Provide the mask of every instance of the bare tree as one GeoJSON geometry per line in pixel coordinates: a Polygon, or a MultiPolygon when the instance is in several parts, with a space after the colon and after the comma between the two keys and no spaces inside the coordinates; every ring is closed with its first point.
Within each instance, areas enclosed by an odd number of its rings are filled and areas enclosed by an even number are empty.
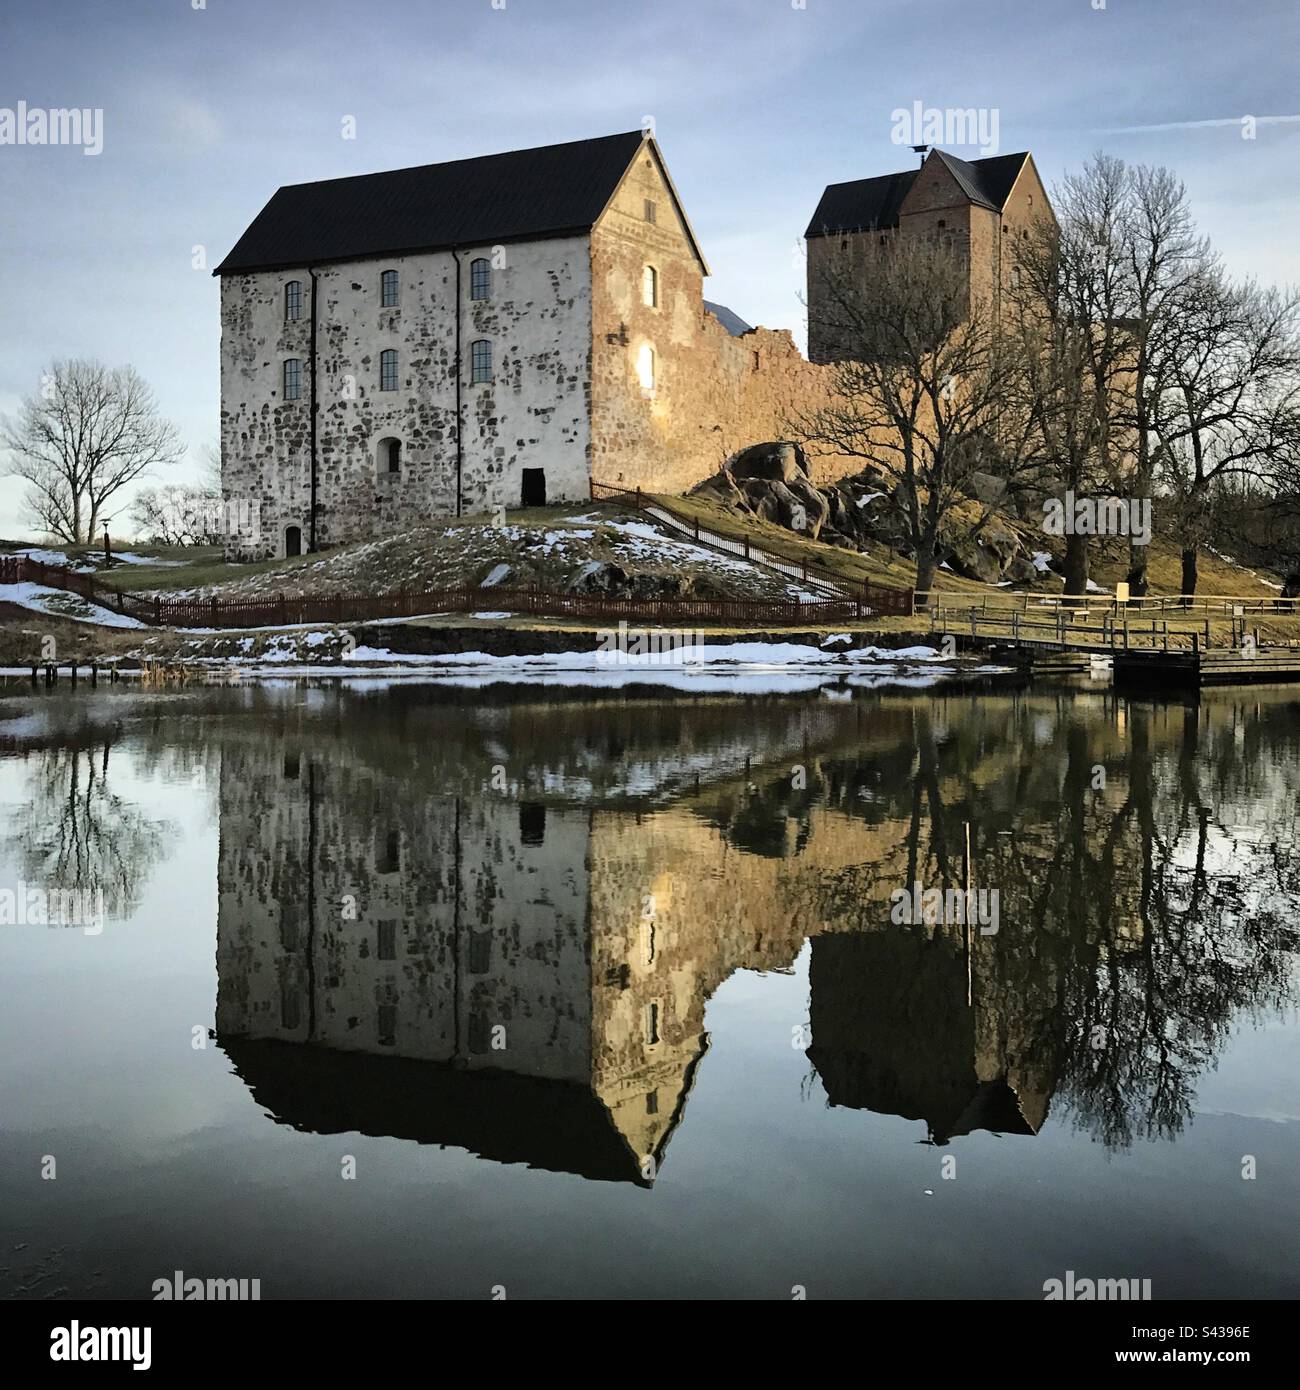
{"type": "MultiPolygon", "coordinates": [[[[1034,431],[1046,478],[1052,486],[1079,496],[1114,484],[1124,459],[1123,405],[1131,374],[1130,341],[1119,312],[1125,273],[1114,231],[1125,202],[1128,178],[1122,162],[1099,154],[1078,174],[1070,176],[1054,191],[1055,215],[1041,214],[1016,244],[1010,285],[1002,291],[1008,306],[1008,329],[1017,336],[1021,370],[1017,381],[1024,398],[1019,405],[1034,431]]],[[[1065,593],[1082,595],[1088,587],[1090,535],[1070,529],[1065,538],[1065,593]]]]}
{"type": "Polygon", "coordinates": [[[133,498],[130,514],[136,536],[161,545],[185,547],[216,545],[222,543],[223,537],[219,447],[210,444],[200,448],[201,480],[198,484],[174,484],[143,489],[133,498]]]}
{"type": "MultiPolygon", "coordinates": [[[[1131,491],[1139,498],[1150,497],[1160,457],[1160,398],[1171,386],[1173,368],[1183,336],[1179,324],[1188,285],[1216,269],[1216,259],[1206,239],[1197,235],[1182,183],[1164,167],[1136,166],[1126,171],[1125,196],[1112,233],[1118,242],[1124,272],[1120,308],[1131,337],[1132,383],[1126,422],[1133,432],[1134,458],[1131,491]]],[[[1135,596],[1146,592],[1147,547],[1133,542],[1130,547],[1129,583],[1135,596]]]]}
{"type": "Polygon", "coordinates": [[[1216,485],[1236,474],[1280,481],[1293,470],[1300,451],[1300,297],[1296,292],[1262,288],[1253,282],[1230,283],[1216,264],[1185,282],[1176,295],[1168,329],[1167,386],[1154,399],[1153,421],[1160,444],[1158,477],[1175,506],[1182,549],[1182,593],[1189,597],[1196,592],[1199,548],[1209,536],[1216,485]]]}
{"type": "Polygon", "coordinates": [[[43,375],[41,391],[25,399],[15,417],[0,418],[0,445],[9,452],[9,472],[28,481],[28,509],[33,522],[48,533],[73,544],[92,541],[109,516],[107,509],[122,489],[155,465],[175,462],[182,450],[174,427],[158,415],[152,390],[132,366],[110,369],[92,360],[55,361],[43,375]]]}
{"type": "Polygon", "coordinates": [[[835,360],[831,403],[792,417],[791,428],[812,451],[862,459],[893,483],[892,495],[916,561],[916,592],[928,596],[944,552],[940,542],[941,526],[950,539],[955,527],[974,537],[1009,494],[1030,430],[1010,407],[1016,396],[1010,385],[1017,363],[985,297],[971,294],[966,257],[947,241],[896,237],[884,245],[871,245],[827,268],[820,298],[821,327],[835,360]],[[981,472],[999,476],[998,496],[982,502],[975,497],[981,472]]]}

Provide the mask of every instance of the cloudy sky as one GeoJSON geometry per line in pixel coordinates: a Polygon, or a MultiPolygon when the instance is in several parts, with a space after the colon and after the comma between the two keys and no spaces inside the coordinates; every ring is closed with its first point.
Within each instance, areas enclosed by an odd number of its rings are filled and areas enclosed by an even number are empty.
{"type": "MultiPolygon", "coordinates": [[[[199,451],[218,437],[218,288],[209,273],[279,185],[631,130],[650,117],[713,272],[705,292],[753,323],[802,331],[800,238],[824,184],[908,167],[915,156],[891,141],[896,108],[980,108],[997,121],[997,153],[1031,149],[1048,186],[1100,148],[1134,161],[1170,165],[1186,182],[1196,215],[1237,273],[1300,282],[1300,83],[1300,7],[1292,0],[718,0],[385,0],[63,0],[6,5],[0,18],[0,139],[6,110],[76,106],[103,109],[103,152],[0,143],[0,411],[12,410],[51,359],[79,354],[138,367],[185,438],[192,456],[160,482],[196,476],[199,451]],[[1257,117],[1254,139],[1242,139],[1242,117],[1257,117]]],[[[0,536],[20,533],[20,484],[0,479],[0,536]]]]}

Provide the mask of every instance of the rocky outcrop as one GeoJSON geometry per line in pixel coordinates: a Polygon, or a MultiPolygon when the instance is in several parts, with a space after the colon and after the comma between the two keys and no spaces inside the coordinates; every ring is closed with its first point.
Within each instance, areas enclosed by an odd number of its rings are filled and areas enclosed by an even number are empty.
{"type": "MultiPolygon", "coordinates": [[[[870,543],[887,546],[910,559],[905,512],[894,483],[869,469],[821,489],[813,485],[801,447],[787,440],[748,447],[729,459],[720,472],[692,490],[692,495],[710,498],[736,511],[845,549],[862,550],[870,543]]],[[[969,514],[955,514],[940,532],[941,558],[959,575],[989,583],[1031,584],[1043,576],[1032,560],[1034,550],[1018,525],[996,513],[972,535],[970,529],[986,503],[995,502],[1003,484],[991,475],[975,475],[969,514]]]]}
{"type": "Polygon", "coordinates": [[[571,593],[600,595],[612,597],[653,598],[718,598],[726,595],[706,578],[697,575],[648,572],[631,573],[613,561],[594,560],[582,566],[568,581],[566,587],[571,593]]]}

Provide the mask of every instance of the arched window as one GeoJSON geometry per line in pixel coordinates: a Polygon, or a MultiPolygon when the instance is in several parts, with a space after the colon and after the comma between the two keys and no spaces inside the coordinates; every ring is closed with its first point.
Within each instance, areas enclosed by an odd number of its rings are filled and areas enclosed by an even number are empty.
{"type": "Polygon", "coordinates": [[[283,394],[285,400],[296,400],[300,398],[301,392],[301,360],[294,358],[284,360],[283,367],[283,394]]]}
{"type": "Polygon", "coordinates": [[[485,339],[475,340],[471,345],[471,382],[487,382],[492,380],[492,346],[490,341],[485,339]]]}
{"type": "Polygon", "coordinates": [[[491,265],[488,259],[480,257],[473,260],[470,267],[470,294],[471,300],[485,300],[490,297],[491,289],[491,265]]]}
{"type": "Polygon", "coordinates": [[[396,474],[401,471],[401,442],[398,438],[388,437],[379,442],[377,453],[378,468],[381,473],[396,474]]]}
{"type": "Polygon", "coordinates": [[[396,307],[399,302],[399,291],[398,272],[392,269],[381,272],[381,307],[396,307]]]}
{"type": "Polygon", "coordinates": [[[393,391],[397,389],[398,383],[397,375],[398,371],[396,350],[386,349],[380,353],[380,389],[386,391],[393,391]]]}
{"type": "Polygon", "coordinates": [[[655,387],[655,353],[653,347],[648,343],[643,343],[639,349],[637,361],[637,372],[640,385],[644,391],[653,391],[655,387]]]}
{"type": "Polygon", "coordinates": [[[302,298],[300,281],[294,280],[285,283],[285,299],[284,316],[286,320],[299,320],[301,316],[301,310],[302,298]]]}
{"type": "Polygon", "coordinates": [[[649,307],[658,307],[659,302],[658,281],[658,271],[653,265],[646,265],[643,270],[643,285],[642,289],[643,303],[649,307]]]}

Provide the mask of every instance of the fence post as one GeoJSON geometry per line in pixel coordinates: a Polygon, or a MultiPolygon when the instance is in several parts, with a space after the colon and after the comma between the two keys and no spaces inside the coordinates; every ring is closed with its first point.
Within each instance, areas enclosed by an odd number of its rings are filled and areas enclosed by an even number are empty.
{"type": "Polygon", "coordinates": [[[155,595],[154,604],[154,617],[156,625],[161,625],[161,598],[155,595]]]}
{"type": "Polygon", "coordinates": [[[642,509],[642,495],[640,486],[638,484],[635,490],[635,506],[638,511],[642,509]]]}
{"type": "Polygon", "coordinates": [[[286,619],[287,605],[286,596],[281,592],[278,597],[278,604],[279,622],[281,626],[285,625],[286,619]]]}
{"type": "Polygon", "coordinates": [[[219,626],[218,611],[218,598],[214,595],[211,600],[211,625],[215,627],[219,626]]]}

